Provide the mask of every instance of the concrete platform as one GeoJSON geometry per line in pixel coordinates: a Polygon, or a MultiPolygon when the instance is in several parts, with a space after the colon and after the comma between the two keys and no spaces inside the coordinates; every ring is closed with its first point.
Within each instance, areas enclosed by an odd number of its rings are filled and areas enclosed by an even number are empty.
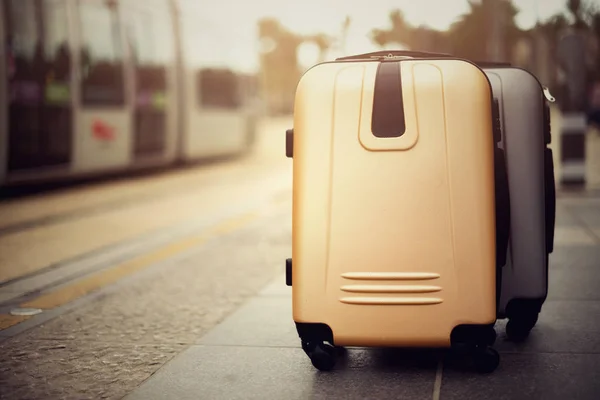
{"type": "Polygon", "coordinates": [[[228,318],[167,364],[125,399],[131,400],[174,399],[388,399],[393,398],[424,399],[558,399],[594,400],[600,397],[600,382],[597,378],[600,367],[600,264],[600,200],[596,198],[559,199],[555,253],[551,256],[549,296],[537,324],[526,343],[516,344],[506,340],[503,321],[497,323],[498,339],[496,345],[502,356],[500,367],[491,375],[479,375],[463,367],[459,361],[444,352],[426,351],[351,349],[332,373],[320,373],[314,369],[300,348],[291,315],[291,290],[285,286],[284,276],[280,276],[228,318]]]}

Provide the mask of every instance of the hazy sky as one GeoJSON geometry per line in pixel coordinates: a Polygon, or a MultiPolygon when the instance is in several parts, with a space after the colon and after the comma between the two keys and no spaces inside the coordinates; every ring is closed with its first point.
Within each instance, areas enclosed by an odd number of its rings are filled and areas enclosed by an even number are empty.
{"type": "MultiPolygon", "coordinates": [[[[386,24],[388,11],[397,7],[403,11],[408,21],[416,25],[422,24],[439,29],[446,29],[458,17],[469,10],[467,0],[315,0],[306,0],[295,2],[286,2],[279,0],[259,0],[253,4],[258,9],[276,17],[293,30],[305,32],[324,30],[331,30],[332,26],[338,25],[345,15],[350,15],[356,27],[360,27],[364,30],[376,25],[386,24]]],[[[523,28],[529,28],[536,22],[536,5],[540,19],[546,19],[565,6],[566,0],[514,0],[513,2],[521,11],[516,22],[523,28]]]]}
{"type": "MultiPolygon", "coordinates": [[[[342,24],[346,16],[350,16],[352,21],[347,40],[346,53],[357,53],[377,50],[367,35],[373,27],[387,27],[389,23],[389,12],[393,9],[401,9],[409,22],[415,25],[425,25],[438,29],[446,29],[459,17],[470,9],[466,0],[305,0],[295,1],[273,0],[236,1],[232,0],[203,1],[193,0],[182,0],[193,12],[184,13],[184,27],[190,36],[197,39],[188,41],[188,48],[201,58],[192,57],[196,61],[216,63],[218,59],[228,62],[246,70],[254,70],[257,66],[256,52],[258,47],[256,36],[256,23],[260,18],[269,16],[276,18],[289,29],[297,33],[306,34],[320,32],[336,35],[340,34],[342,24]]],[[[534,25],[537,17],[544,20],[565,8],[566,0],[513,0],[514,4],[521,10],[517,17],[517,23],[522,28],[529,28],[534,25]]],[[[312,63],[309,51],[305,51],[303,57],[308,64],[312,63]]]]}
{"type": "MultiPolygon", "coordinates": [[[[466,0],[256,0],[180,0],[185,57],[194,69],[200,66],[229,67],[239,71],[252,72],[258,71],[258,53],[259,47],[257,23],[261,18],[272,17],[280,21],[287,29],[299,34],[325,33],[339,38],[345,17],[350,15],[351,21],[344,53],[331,51],[327,58],[379,50],[368,36],[372,28],[385,28],[389,26],[389,12],[394,9],[402,10],[408,22],[416,26],[424,25],[437,29],[446,29],[458,18],[470,9],[466,0]]],[[[151,57],[172,54],[172,38],[165,19],[168,9],[164,0],[125,0],[121,2],[128,21],[131,25],[138,20],[139,38],[145,44],[142,55],[151,57]]],[[[92,44],[92,52],[98,56],[112,56],[114,35],[110,31],[112,25],[110,12],[103,7],[99,9],[88,4],[81,12],[86,42],[92,44]]],[[[521,10],[517,16],[518,25],[525,29],[534,25],[537,18],[544,20],[565,9],[566,0],[513,0],[514,4],[521,10]]],[[[62,40],[65,33],[60,24],[66,15],[63,2],[58,2],[46,16],[56,22],[52,25],[59,34],[56,40],[62,40]]],[[[317,62],[317,49],[304,46],[299,49],[300,62],[306,68],[317,62]]],[[[18,1],[20,16],[32,15],[31,2],[18,1]]],[[[36,35],[27,34],[29,26],[22,22],[23,40],[36,35]]],[[[600,5],[600,0],[591,0],[600,5]]]]}

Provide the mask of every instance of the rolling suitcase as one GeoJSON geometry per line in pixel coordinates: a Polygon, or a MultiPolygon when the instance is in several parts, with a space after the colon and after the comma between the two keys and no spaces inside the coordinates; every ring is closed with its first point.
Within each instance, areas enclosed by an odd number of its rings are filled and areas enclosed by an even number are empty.
{"type": "Polygon", "coordinates": [[[317,369],[328,370],[334,367],[337,346],[418,347],[448,347],[466,343],[473,352],[476,367],[483,372],[495,370],[500,358],[494,349],[497,300],[497,270],[505,263],[508,229],[508,197],[502,152],[496,145],[501,138],[490,85],[484,72],[472,63],[446,56],[409,52],[381,52],[348,57],[316,65],[303,75],[296,90],[293,129],[287,131],[286,154],[293,159],[292,259],[286,260],[286,284],[292,286],[293,316],[303,348],[317,369]]]}
{"type": "Polygon", "coordinates": [[[509,184],[511,219],[507,262],[502,271],[501,293],[498,310],[498,319],[508,318],[506,333],[509,338],[515,340],[524,339],[535,325],[548,292],[548,267],[549,255],[553,250],[555,215],[555,184],[552,151],[548,146],[551,140],[549,102],[555,102],[550,94],[530,72],[506,64],[502,65],[479,63],[490,80],[494,96],[498,101],[502,127],[502,139],[500,145],[504,150],[509,184]]]}

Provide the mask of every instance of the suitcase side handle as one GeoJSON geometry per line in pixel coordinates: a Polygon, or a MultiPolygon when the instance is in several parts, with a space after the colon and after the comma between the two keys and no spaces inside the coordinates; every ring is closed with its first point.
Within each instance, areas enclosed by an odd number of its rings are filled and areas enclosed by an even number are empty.
{"type": "Polygon", "coordinates": [[[289,158],[293,158],[293,135],[294,133],[293,128],[291,129],[286,130],[286,157],[289,158]]]}
{"type": "Polygon", "coordinates": [[[556,190],[555,183],[554,166],[552,149],[546,147],[545,152],[545,209],[546,231],[546,240],[547,254],[552,254],[554,247],[554,240],[556,216],[556,190]]]}
{"type": "Polygon", "coordinates": [[[507,255],[510,238],[511,214],[509,185],[507,171],[505,154],[503,148],[495,147],[495,155],[494,157],[495,165],[494,169],[495,173],[495,194],[496,216],[496,254],[497,268],[501,268],[505,266],[507,262],[507,255]]]}
{"type": "Polygon", "coordinates": [[[385,50],[383,51],[379,51],[366,53],[355,55],[336,58],[336,61],[354,60],[367,59],[383,59],[401,57],[426,58],[456,58],[450,54],[420,51],[396,50],[385,50]]]}
{"type": "Polygon", "coordinates": [[[493,125],[493,132],[495,143],[500,143],[502,139],[502,128],[500,112],[500,107],[498,99],[494,98],[493,101],[492,113],[493,125]]]}

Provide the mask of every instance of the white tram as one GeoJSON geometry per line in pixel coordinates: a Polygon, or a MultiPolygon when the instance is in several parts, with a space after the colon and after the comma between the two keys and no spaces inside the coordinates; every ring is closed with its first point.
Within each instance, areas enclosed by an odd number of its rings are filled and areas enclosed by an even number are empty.
{"type": "MultiPolygon", "coordinates": [[[[196,25],[194,2],[182,0],[0,0],[0,27],[4,40],[0,42],[0,51],[3,60],[0,67],[0,115],[0,187],[31,181],[43,181],[158,166],[218,156],[243,154],[252,147],[256,126],[255,110],[250,106],[257,93],[253,79],[222,63],[198,62],[198,48],[195,44],[201,27],[196,25]]],[[[219,49],[219,34],[210,38],[214,48],[219,49]]]]}

